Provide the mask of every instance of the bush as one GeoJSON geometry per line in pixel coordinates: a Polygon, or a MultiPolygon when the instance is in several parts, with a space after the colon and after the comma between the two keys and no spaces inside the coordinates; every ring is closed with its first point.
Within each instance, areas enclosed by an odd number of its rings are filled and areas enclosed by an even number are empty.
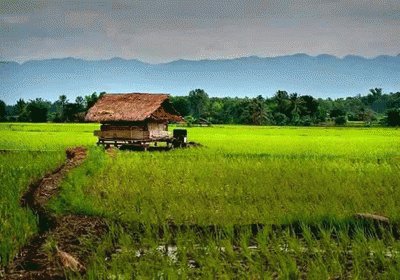
{"type": "Polygon", "coordinates": [[[299,120],[298,125],[305,126],[310,126],[314,123],[312,119],[308,116],[305,116],[303,117],[299,120]]]}
{"type": "Polygon", "coordinates": [[[337,116],[335,119],[335,125],[345,125],[347,122],[347,117],[342,115],[343,116],[337,116]]]}
{"type": "Polygon", "coordinates": [[[386,113],[386,124],[389,126],[400,126],[400,108],[392,108],[394,109],[389,109],[386,113]]]}
{"type": "Polygon", "coordinates": [[[188,127],[191,127],[196,120],[193,116],[189,115],[189,116],[184,117],[184,119],[188,127]]]}
{"type": "Polygon", "coordinates": [[[285,114],[281,113],[277,112],[279,113],[275,113],[273,119],[274,117],[274,121],[275,125],[284,125],[288,124],[289,120],[287,116],[285,114]]]}

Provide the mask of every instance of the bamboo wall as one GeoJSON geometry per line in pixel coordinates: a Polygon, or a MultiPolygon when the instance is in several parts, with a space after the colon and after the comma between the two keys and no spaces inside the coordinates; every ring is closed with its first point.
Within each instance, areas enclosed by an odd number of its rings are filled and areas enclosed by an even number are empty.
{"type": "Polygon", "coordinates": [[[95,131],[94,135],[100,138],[108,140],[120,139],[127,140],[151,140],[168,137],[167,125],[162,123],[150,122],[146,125],[140,126],[129,126],[125,125],[121,126],[115,125],[102,125],[100,130],[95,131]]]}

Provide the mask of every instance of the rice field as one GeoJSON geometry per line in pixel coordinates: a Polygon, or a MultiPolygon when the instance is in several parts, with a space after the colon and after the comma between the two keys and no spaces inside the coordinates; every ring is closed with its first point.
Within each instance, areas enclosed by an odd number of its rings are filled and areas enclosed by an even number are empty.
{"type": "Polygon", "coordinates": [[[0,152],[0,233],[0,267],[5,265],[11,260],[13,255],[16,254],[19,247],[27,242],[37,231],[37,223],[36,216],[28,209],[21,208],[20,203],[21,196],[31,183],[43,176],[46,172],[51,170],[64,161],[64,152],[46,152],[48,153],[38,152],[14,151],[12,152],[0,152]]]}
{"type": "MultiPolygon", "coordinates": [[[[19,197],[29,183],[62,162],[65,147],[80,145],[89,146],[89,157],[81,166],[70,172],[62,184],[60,193],[51,203],[50,210],[60,215],[68,213],[101,216],[108,220],[112,229],[99,247],[91,249],[95,252],[84,278],[93,279],[168,278],[314,278],[394,278],[400,268],[399,242],[395,230],[379,228],[354,220],[353,215],[360,212],[372,213],[386,216],[395,224],[400,223],[400,130],[383,128],[358,128],[217,126],[202,128],[188,128],[189,140],[201,143],[204,147],[160,152],[115,151],[108,154],[95,146],[96,140],[92,133],[97,126],[92,124],[0,124],[0,150],[8,150],[0,154],[2,189],[1,217],[2,226],[0,242],[3,266],[35,230],[35,216],[27,210],[18,208],[19,197]],[[21,228],[26,228],[25,236],[21,236],[21,228]]],[[[69,278],[80,278],[80,275],[68,274],[69,278]]]]}

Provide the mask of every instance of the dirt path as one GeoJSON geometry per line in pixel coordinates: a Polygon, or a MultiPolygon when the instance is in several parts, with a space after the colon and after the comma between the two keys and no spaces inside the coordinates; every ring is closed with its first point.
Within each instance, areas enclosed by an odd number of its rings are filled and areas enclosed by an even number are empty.
{"type": "Polygon", "coordinates": [[[102,235],[106,233],[108,228],[105,222],[100,218],[84,216],[75,216],[71,215],[60,217],[56,217],[45,208],[49,200],[58,193],[60,183],[69,171],[82,163],[86,157],[87,152],[85,148],[77,147],[66,151],[67,157],[66,162],[61,166],[35,183],[31,184],[28,190],[23,196],[20,203],[24,207],[28,207],[38,215],[39,223],[39,234],[31,239],[29,243],[23,247],[15,258],[12,264],[7,267],[5,275],[5,279],[65,279],[65,271],[70,271],[73,273],[84,273],[88,258],[91,254],[91,250],[101,239],[102,235]]]}

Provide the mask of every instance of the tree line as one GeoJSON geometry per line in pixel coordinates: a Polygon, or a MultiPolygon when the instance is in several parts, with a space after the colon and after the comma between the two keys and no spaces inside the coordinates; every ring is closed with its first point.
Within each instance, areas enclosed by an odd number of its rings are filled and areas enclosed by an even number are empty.
{"type": "Polygon", "coordinates": [[[286,125],[305,126],[332,123],[343,126],[348,121],[357,121],[362,122],[366,125],[370,125],[374,122],[383,125],[400,126],[400,92],[384,94],[381,88],[373,88],[364,96],[358,95],[354,97],[331,99],[315,98],[309,95],[301,95],[279,90],[271,98],[265,98],[260,95],[254,98],[211,97],[202,89],[191,90],[187,96],[176,96],[171,98],[173,105],[181,115],[186,116],[186,121],[195,121],[201,119],[218,124],[241,124],[264,125],[286,125]]]}
{"type": "MultiPolygon", "coordinates": [[[[267,98],[260,95],[254,98],[224,97],[211,97],[202,89],[196,89],[189,92],[187,96],[172,96],[171,100],[175,108],[185,119],[190,124],[203,120],[210,123],[219,124],[282,125],[306,126],[331,123],[338,125],[345,125],[347,121],[358,121],[368,125],[375,123],[391,126],[400,126],[400,92],[385,93],[379,88],[373,88],[364,96],[359,95],[352,97],[332,99],[315,98],[309,95],[302,95],[279,90],[271,97],[267,98]]],[[[38,98],[27,101],[20,99],[13,105],[7,105],[0,99],[0,120],[5,121],[34,122],[83,122],[87,111],[105,92],[95,93],[84,96],[78,96],[72,103],[65,95],[61,95],[58,100],[52,102],[38,98]]]]}
{"type": "Polygon", "coordinates": [[[0,120],[4,121],[17,122],[83,122],[86,113],[97,101],[106,92],[102,92],[98,94],[95,92],[85,96],[80,96],[76,97],[74,102],[71,102],[66,95],[62,95],[54,102],[52,102],[38,98],[27,101],[20,99],[13,105],[7,105],[0,99],[0,120]]]}

